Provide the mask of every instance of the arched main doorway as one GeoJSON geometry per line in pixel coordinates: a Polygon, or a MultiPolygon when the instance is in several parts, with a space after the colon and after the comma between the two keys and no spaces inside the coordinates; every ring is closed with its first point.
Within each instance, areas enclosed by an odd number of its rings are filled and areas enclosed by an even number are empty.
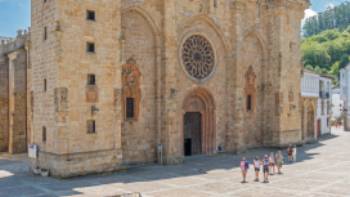
{"type": "Polygon", "coordinates": [[[190,93],[184,100],[183,111],[183,133],[184,155],[189,156],[199,154],[210,154],[214,153],[215,149],[215,106],[213,98],[210,93],[206,89],[198,88],[190,93]]]}

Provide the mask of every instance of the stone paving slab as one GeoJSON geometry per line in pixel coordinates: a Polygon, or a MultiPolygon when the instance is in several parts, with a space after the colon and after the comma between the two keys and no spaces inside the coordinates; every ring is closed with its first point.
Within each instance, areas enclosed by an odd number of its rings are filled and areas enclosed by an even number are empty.
{"type": "Polygon", "coordinates": [[[5,155],[0,155],[0,196],[50,197],[69,196],[115,196],[137,192],[141,193],[143,197],[225,197],[266,197],[350,197],[350,133],[335,129],[333,137],[322,140],[315,144],[309,144],[298,148],[298,163],[284,165],[283,170],[284,174],[271,176],[269,184],[257,183],[253,181],[254,175],[252,169],[248,172],[248,184],[241,184],[241,174],[238,166],[240,158],[244,155],[249,158],[260,156],[275,150],[271,149],[255,149],[240,155],[231,155],[199,156],[187,158],[183,165],[167,166],[155,165],[133,168],[126,172],[87,176],[64,180],[45,177],[34,176],[29,171],[28,164],[24,155],[15,156],[5,155]]]}

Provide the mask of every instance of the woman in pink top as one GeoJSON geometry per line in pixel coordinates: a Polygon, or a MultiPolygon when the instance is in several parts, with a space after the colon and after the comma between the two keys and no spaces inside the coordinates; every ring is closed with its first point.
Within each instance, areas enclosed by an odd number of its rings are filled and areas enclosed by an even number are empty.
{"type": "Polygon", "coordinates": [[[240,166],[242,174],[243,179],[241,183],[247,183],[246,179],[248,168],[249,170],[249,164],[245,157],[244,156],[240,162],[240,166]]]}

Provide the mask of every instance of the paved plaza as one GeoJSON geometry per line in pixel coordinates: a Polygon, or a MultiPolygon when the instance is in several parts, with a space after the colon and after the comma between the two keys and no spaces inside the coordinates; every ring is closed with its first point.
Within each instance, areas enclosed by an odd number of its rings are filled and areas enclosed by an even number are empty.
{"type": "MultiPolygon", "coordinates": [[[[251,168],[247,184],[241,184],[240,170],[238,166],[240,155],[230,155],[202,156],[187,158],[183,165],[169,166],[159,166],[155,165],[133,168],[125,172],[101,175],[95,175],[64,180],[35,176],[31,174],[25,161],[19,160],[20,155],[13,159],[6,155],[0,156],[0,196],[35,196],[39,197],[48,196],[117,196],[122,194],[141,193],[142,197],[193,197],[220,196],[265,197],[281,197],[285,196],[292,197],[298,196],[309,197],[350,197],[350,134],[339,130],[333,130],[333,136],[323,139],[318,143],[305,145],[298,149],[298,163],[284,166],[284,175],[272,175],[270,184],[257,183],[253,182],[253,173],[251,168]]],[[[268,149],[250,150],[245,155],[250,158],[256,155],[261,155],[272,151],[268,149]]]]}

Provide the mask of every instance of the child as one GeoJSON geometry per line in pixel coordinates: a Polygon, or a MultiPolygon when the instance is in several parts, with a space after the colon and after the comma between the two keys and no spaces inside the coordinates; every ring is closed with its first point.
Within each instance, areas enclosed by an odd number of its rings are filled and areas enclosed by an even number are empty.
{"type": "Polygon", "coordinates": [[[263,167],[264,179],[264,183],[269,183],[268,177],[269,175],[269,159],[268,155],[265,155],[263,161],[263,167]]]}
{"type": "Polygon", "coordinates": [[[293,158],[293,150],[292,145],[289,145],[287,150],[288,156],[288,161],[291,162],[292,162],[293,158]]]}
{"type": "Polygon", "coordinates": [[[278,172],[278,174],[282,174],[281,169],[283,165],[284,161],[284,160],[283,156],[282,151],[278,151],[276,155],[276,161],[278,172]]]}
{"type": "Polygon", "coordinates": [[[256,179],[255,177],[255,182],[259,182],[259,177],[261,162],[259,158],[257,157],[255,157],[255,159],[253,161],[255,171],[256,179]]]}
{"type": "Polygon", "coordinates": [[[270,171],[271,169],[270,174],[270,175],[274,175],[275,173],[275,156],[273,152],[271,152],[269,157],[269,161],[270,171]]]}
{"type": "Polygon", "coordinates": [[[240,166],[242,173],[243,181],[240,183],[247,183],[246,179],[248,168],[249,170],[249,164],[245,157],[244,156],[240,162],[240,166]]]}

